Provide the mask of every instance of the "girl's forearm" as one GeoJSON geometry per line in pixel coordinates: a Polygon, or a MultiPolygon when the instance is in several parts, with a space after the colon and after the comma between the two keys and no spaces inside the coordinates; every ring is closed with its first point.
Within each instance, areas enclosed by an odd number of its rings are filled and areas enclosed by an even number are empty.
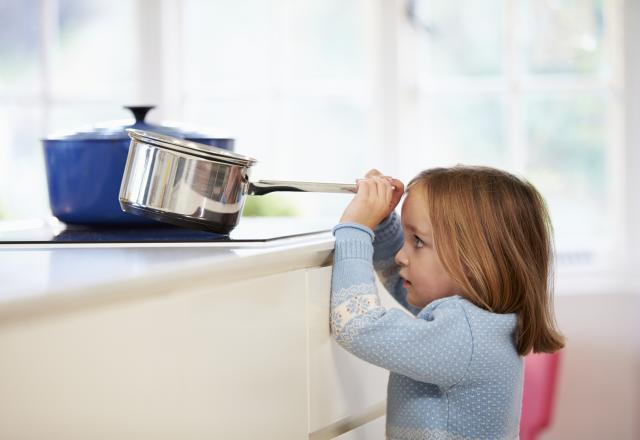
{"type": "Polygon", "coordinates": [[[406,300],[406,290],[402,284],[403,280],[399,275],[399,266],[394,262],[395,255],[402,246],[404,238],[399,216],[393,211],[375,230],[373,262],[374,268],[386,290],[392,295],[397,302],[414,315],[418,313],[420,309],[409,304],[406,300]]]}

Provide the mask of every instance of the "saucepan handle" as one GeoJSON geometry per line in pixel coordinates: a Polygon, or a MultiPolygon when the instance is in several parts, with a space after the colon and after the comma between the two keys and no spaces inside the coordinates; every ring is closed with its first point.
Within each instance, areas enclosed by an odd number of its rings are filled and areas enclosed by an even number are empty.
{"type": "Polygon", "coordinates": [[[262,195],[277,191],[296,192],[313,192],[336,193],[356,193],[356,184],[328,183],[308,182],[288,181],[266,180],[257,180],[259,181],[249,183],[248,195],[262,195]]]}

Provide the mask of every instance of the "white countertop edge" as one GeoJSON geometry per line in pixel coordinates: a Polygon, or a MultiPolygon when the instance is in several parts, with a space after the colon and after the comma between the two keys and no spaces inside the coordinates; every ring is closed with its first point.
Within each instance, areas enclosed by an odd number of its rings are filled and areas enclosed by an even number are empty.
{"type": "Polygon", "coordinates": [[[198,247],[235,249],[236,248],[269,248],[287,246],[291,244],[303,241],[322,235],[331,236],[330,231],[322,231],[316,233],[304,234],[262,241],[237,241],[231,242],[225,241],[197,242],[106,242],[102,243],[98,242],[85,243],[63,242],[37,243],[1,243],[0,249],[25,250],[77,249],[87,248],[91,249],[102,248],[191,248],[198,247]]]}
{"type": "Polygon", "coordinates": [[[122,301],[133,301],[152,296],[175,293],[185,286],[188,279],[189,288],[204,288],[217,286],[221,284],[325,265],[334,247],[334,239],[329,232],[315,235],[272,242],[271,246],[262,246],[250,249],[229,248],[238,252],[238,257],[221,259],[214,256],[182,263],[173,270],[162,267],[147,271],[143,276],[57,290],[53,290],[40,294],[12,298],[0,304],[0,326],[30,317],[39,317],[122,301]]]}
{"type": "MultiPolygon", "coordinates": [[[[327,232],[267,242],[251,243],[255,246],[239,246],[226,244],[225,248],[232,250],[237,255],[221,259],[214,255],[176,264],[175,270],[164,266],[149,269],[143,275],[69,288],[53,289],[32,295],[18,296],[3,300],[0,304],[0,325],[27,316],[48,314],[117,301],[131,301],[150,296],[174,293],[188,281],[190,286],[214,287],[221,284],[328,264],[328,258],[334,247],[334,237],[327,232]]],[[[566,273],[556,273],[555,296],[607,294],[640,294],[640,280],[625,273],[612,273],[607,271],[587,274],[581,271],[566,273]]],[[[130,247],[220,247],[221,243],[142,243],[130,247]]],[[[47,247],[34,245],[38,249],[51,249],[47,247]]],[[[123,247],[113,243],[106,247],[123,247]]],[[[72,243],[62,247],[74,247],[72,243]]]]}

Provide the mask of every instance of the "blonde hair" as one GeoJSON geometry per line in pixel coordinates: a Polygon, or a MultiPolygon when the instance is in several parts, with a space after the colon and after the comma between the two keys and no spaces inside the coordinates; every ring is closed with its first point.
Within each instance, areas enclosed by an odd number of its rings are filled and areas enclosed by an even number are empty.
{"type": "Polygon", "coordinates": [[[419,188],[426,200],[433,233],[435,250],[445,270],[462,289],[465,297],[479,307],[495,313],[516,313],[518,318],[515,342],[518,353],[523,356],[531,351],[552,353],[564,346],[564,338],[556,328],[552,297],[553,288],[552,267],[552,228],[544,200],[533,185],[506,172],[487,167],[463,166],[459,165],[451,168],[436,168],[423,171],[408,184],[408,191],[419,188]]]}

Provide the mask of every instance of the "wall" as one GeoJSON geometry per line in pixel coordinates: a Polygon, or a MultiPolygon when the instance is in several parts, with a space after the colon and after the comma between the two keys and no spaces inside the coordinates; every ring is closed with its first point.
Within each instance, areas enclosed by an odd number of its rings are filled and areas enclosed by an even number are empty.
{"type": "Polygon", "coordinates": [[[567,338],[567,343],[560,366],[560,377],[553,423],[551,428],[539,440],[595,439],[607,439],[626,440],[640,439],[640,333],[640,296],[631,292],[627,293],[606,292],[608,293],[569,294],[555,296],[558,324],[567,338]]]}

